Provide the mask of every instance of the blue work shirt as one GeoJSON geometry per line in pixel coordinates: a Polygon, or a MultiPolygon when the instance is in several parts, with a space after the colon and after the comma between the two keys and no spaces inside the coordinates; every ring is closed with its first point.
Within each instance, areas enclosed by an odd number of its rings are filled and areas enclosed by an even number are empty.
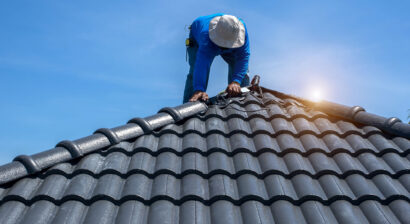
{"type": "Polygon", "coordinates": [[[249,55],[250,57],[249,40],[247,30],[244,22],[240,19],[239,19],[243,24],[245,28],[245,41],[244,45],[238,48],[234,48],[222,49],[211,41],[209,37],[209,22],[215,17],[225,15],[223,14],[212,14],[214,15],[203,16],[196,19],[191,26],[190,38],[194,38],[198,45],[198,50],[196,56],[196,60],[193,75],[193,83],[194,91],[206,91],[206,81],[208,72],[215,56],[220,55],[228,55],[234,58],[235,63],[233,77],[232,81],[235,81],[241,84],[243,77],[248,71],[249,55]]]}

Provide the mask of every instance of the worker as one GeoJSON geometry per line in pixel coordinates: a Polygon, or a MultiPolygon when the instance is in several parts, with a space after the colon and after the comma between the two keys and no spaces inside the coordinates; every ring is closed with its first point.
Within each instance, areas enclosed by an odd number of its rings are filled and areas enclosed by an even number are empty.
{"type": "Polygon", "coordinates": [[[241,87],[249,86],[248,65],[250,53],[249,46],[249,40],[246,27],[243,21],[232,15],[220,14],[212,14],[214,15],[203,16],[196,19],[190,27],[190,32],[189,37],[186,42],[190,68],[186,81],[183,102],[194,101],[200,100],[205,101],[209,98],[206,92],[209,77],[210,67],[215,56],[219,55],[229,64],[228,81],[228,85],[226,89],[228,96],[238,96],[241,92],[241,87]]]}

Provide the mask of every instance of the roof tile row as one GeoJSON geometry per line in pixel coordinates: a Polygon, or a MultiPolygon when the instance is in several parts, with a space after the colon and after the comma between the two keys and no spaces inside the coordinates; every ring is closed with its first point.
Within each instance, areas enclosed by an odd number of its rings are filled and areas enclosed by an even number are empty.
{"type": "Polygon", "coordinates": [[[194,132],[203,135],[207,135],[210,133],[219,133],[227,135],[238,132],[248,135],[253,135],[257,133],[264,133],[276,136],[283,133],[288,133],[295,136],[299,136],[305,134],[311,134],[317,136],[323,136],[329,134],[333,134],[344,137],[353,134],[363,136],[367,136],[375,134],[383,134],[379,129],[370,126],[360,129],[351,123],[339,121],[335,123],[331,123],[330,121],[323,118],[318,118],[311,122],[304,118],[295,118],[290,121],[283,118],[274,118],[270,121],[258,117],[254,117],[249,119],[245,119],[237,117],[232,117],[226,120],[216,117],[210,117],[203,121],[199,118],[188,119],[182,126],[173,124],[167,126],[158,133],[156,135],[168,132],[176,133],[180,135],[194,132]]]}
{"type": "Polygon", "coordinates": [[[101,224],[118,223],[187,223],[206,224],[210,223],[219,224],[233,224],[252,223],[270,224],[279,223],[284,224],[301,223],[315,223],[319,224],[338,223],[389,223],[393,224],[406,223],[410,218],[409,210],[410,204],[402,200],[393,201],[387,205],[383,205],[376,201],[371,200],[365,201],[357,205],[341,200],[326,205],[313,201],[304,202],[299,205],[295,205],[285,200],[278,200],[269,205],[265,205],[260,202],[251,200],[237,206],[228,201],[217,201],[211,205],[206,205],[200,202],[189,200],[178,206],[166,200],[159,200],[147,206],[140,201],[130,200],[118,205],[111,202],[102,200],[86,205],[78,201],[66,201],[60,205],[56,205],[48,201],[41,200],[36,202],[32,205],[28,206],[21,202],[17,201],[6,202],[0,209],[0,222],[6,224],[19,222],[24,224],[47,223],[97,223],[101,224]]]}
{"type": "Polygon", "coordinates": [[[179,156],[172,152],[163,152],[156,156],[146,152],[139,151],[132,155],[129,155],[122,152],[112,152],[106,155],[94,154],[85,156],[83,160],[75,166],[68,163],[61,163],[51,168],[38,177],[43,177],[53,174],[60,174],[69,177],[82,173],[86,173],[96,177],[110,173],[119,175],[124,177],[136,173],[143,173],[148,176],[152,177],[163,173],[167,173],[179,177],[187,174],[194,173],[204,177],[216,174],[223,174],[235,178],[243,174],[252,174],[261,178],[271,174],[278,174],[289,177],[302,173],[314,177],[318,177],[327,174],[331,174],[342,178],[352,174],[360,174],[367,177],[371,177],[378,174],[386,174],[397,177],[410,170],[410,164],[409,160],[394,153],[387,153],[380,157],[378,157],[370,153],[364,153],[356,157],[350,155],[345,153],[339,153],[332,157],[329,157],[321,153],[313,153],[306,157],[296,153],[289,153],[281,157],[273,153],[266,152],[256,156],[246,153],[241,152],[236,154],[232,157],[220,152],[215,152],[205,156],[195,152],[190,152],[183,155],[179,156]]]}
{"type": "Polygon", "coordinates": [[[133,174],[125,179],[115,174],[106,174],[96,178],[88,174],[78,174],[70,180],[63,175],[53,174],[43,180],[38,178],[19,180],[12,189],[2,193],[2,201],[18,200],[29,204],[41,200],[48,200],[58,204],[62,202],[74,199],[88,203],[103,199],[118,202],[133,199],[151,203],[165,197],[177,204],[194,199],[209,204],[219,200],[227,200],[239,204],[249,200],[256,200],[268,204],[279,199],[286,199],[297,204],[308,200],[319,201],[326,204],[343,199],[358,204],[365,200],[376,200],[385,204],[398,199],[408,200],[409,196],[410,184],[409,180],[410,174],[403,175],[396,180],[387,175],[379,174],[369,179],[357,174],[350,175],[343,179],[330,175],[324,175],[318,178],[313,178],[307,175],[301,174],[288,178],[274,174],[266,176],[262,179],[250,174],[244,174],[234,179],[224,175],[218,174],[205,178],[195,174],[188,174],[179,179],[172,175],[166,174],[161,174],[151,179],[143,174],[133,174]]]}
{"type": "MultiPolygon", "coordinates": [[[[410,153],[410,140],[405,139],[400,137],[396,137],[391,140],[377,134],[364,138],[362,136],[353,134],[343,138],[333,134],[328,134],[320,138],[314,135],[306,134],[296,137],[286,133],[280,134],[273,138],[270,135],[263,133],[256,134],[249,136],[243,133],[233,133],[228,136],[220,133],[214,133],[203,136],[197,133],[186,133],[182,136],[175,133],[167,133],[163,132],[159,136],[150,135],[139,138],[135,144],[141,149],[144,148],[149,149],[155,152],[168,149],[178,152],[188,151],[191,149],[201,152],[211,152],[216,149],[223,151],[229,154],[235,153],[237,151],[245,150],[251,153],[260,153],[266,151],[273,151],[277,153],[282,154],[292,151],[304,154],[312,153],[319,151],[328,154],[334,154],[343,152],[357,155],[364,152],[370,152],[379,155],[389,152],[395,152],[405,156],[410,153]]],[[[123,146],[133,151],[136,147],[131,147],[123,146]]]]}

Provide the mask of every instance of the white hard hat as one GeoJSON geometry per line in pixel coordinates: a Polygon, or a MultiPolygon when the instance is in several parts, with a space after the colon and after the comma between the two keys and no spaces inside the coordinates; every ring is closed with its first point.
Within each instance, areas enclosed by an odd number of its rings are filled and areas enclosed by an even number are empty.
{"type": "Polygon", "coordinates": [[[228,48],[237,48],[243,46],[245,42],[245,28],[243,24],[237,17],[230,15],[224,15],[222,16],[217,16],[212,19],[209,24],[209,36],[212,42],[221,47],[228,48]]]}

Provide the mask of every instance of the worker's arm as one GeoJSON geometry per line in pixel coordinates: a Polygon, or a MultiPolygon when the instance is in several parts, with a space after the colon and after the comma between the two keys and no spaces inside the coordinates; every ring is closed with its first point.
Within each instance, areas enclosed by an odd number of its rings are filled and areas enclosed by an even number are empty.
{"type": "Polygon", "coordinates": [[[246,32],[245,39],[246,37],[245,42],[243,46],[236,50],[235,55],[235,59],[234,72],[232,81],[228,86],[226,90],[229,96],[235,96],[241,93],[241,91],[240,84],[241,84],[244,77],[248,72],[248,66],[250,53],[249,46],[249,39],[247,34],[246,32]]]}
{"type": "Polygon", "coordinates": [[[196,60],[193,75],[193,83],[194,91],[200,91],[205,92],[207,88],[207,81],[210,67],[215,56],[207,46],[202,46],[200,45],[197,52],[196,56],[196,60]]]}
{"type": "Polygon", "coordinates": [[[209,70],[214,57],[216,56],[212,54],[212,53],[207,46],[202,46],[200,45],[197,52],[196,56],[196,60],[193,75],[193,81],[194,93],[190,100],[191,102],[199,100],[207,101],[209,97],[208,96],[205,92],[207,87],[207,81],[209,73],[209,70]]]}
{"type": "Polygon", "coordinates": [[[248,67],[250,54],[249,43],[249,39],[247,33],[246,34],[245,44],[241,47],[235,52],[235,64],[233,77],[233,81],[238,82],[240,85],[244,77],[248,72],[248,67]]]}
{"type": "Polygon", "coordinates": [[[207,101],[209,98],[206,92],[205,92],[207,88],[207,81],[209,73],[209,70],[214,57],[205,50],[204,49],[204,48],[200,46],[197,52],[195,65],[193,75],[193,82],[194,92],[193,96],[189,100],[190,102],[194,102],[198,100],[207,101]]]}

